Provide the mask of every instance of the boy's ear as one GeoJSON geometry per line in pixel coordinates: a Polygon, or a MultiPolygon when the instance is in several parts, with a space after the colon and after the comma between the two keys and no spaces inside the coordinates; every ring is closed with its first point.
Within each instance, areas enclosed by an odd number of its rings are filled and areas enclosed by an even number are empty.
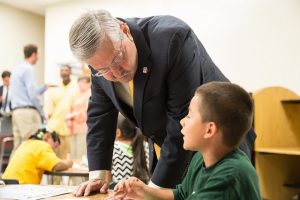
{"type": "Polygon", "coordinates": [[[208,122],[206,127],[206,131],[204,135],[204,138],[207,139],[211,138],[216,134],[217,130],[216,124],[213,122],[208,122]]]}

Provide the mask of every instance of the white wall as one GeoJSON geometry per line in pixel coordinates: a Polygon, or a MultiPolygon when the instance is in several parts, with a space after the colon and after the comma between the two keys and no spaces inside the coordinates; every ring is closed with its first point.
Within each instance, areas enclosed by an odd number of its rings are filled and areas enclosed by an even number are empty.
{"type": "Polygon", "coordinates": [[[0,68],[0,75],[3,70],[7,70],[11,71],[18,63],[24,59],[23,48],[26,45],[30,43],[36,44],[39,48],[38,50],[40,59],[35,67],[38,83],[42,83],[44,78],[43,79],[44,71],[44,28],[45,26],[44,17],[14,8],[0,3],[0,68]]]}
{"type": "Polygon", "coordinates": [[[272,86],[284,86],[300,94],[300,1],[296,0],[266,0],[262,1],[258,0],[247,1],[237,0],[191,0],[187,1],[177,0],[87,0],[83,1],[75,1],[49,6],[46,11],[45,64],[45,78],[47,82],[56,82],[60,79],[58,76],[54,78],[53,74],[58,74],[58,63],[62,62],[75,61],[69,49],[68,42],[68,33],[72,23],[80,14],[88,9],[96,9],[100,8],[109,10],[114,15],[120,17],[141,17],[159,14],[170,14],[183,19],[192,27],[204,45],[214,61],[228,78],[233,82],[237,83],[244,87],[249,91],[254,91],[263,87],[272,86]]]}

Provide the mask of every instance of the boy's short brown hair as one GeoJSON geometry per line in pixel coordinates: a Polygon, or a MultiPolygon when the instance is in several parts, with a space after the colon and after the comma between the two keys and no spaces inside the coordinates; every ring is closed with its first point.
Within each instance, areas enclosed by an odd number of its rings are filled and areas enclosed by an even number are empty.
{"type": "Polygon", "coordinates": [[[196,91],[195,95],[201,99],[201,104],[199,105],[199,109],[202,117],[205,122],[211,121],[217,124],[221,130],[223,134],[223,140],[225,144],[230,147],[237,147],[242,141],[246,134],[250,129],[252,125],[253,115],[253,105],[252,100],[250,96],[244,89],[239,86],[235,84],[224,82],[210,82],[199,87],[196,91]]]}
{"type": "Polygon", "coordinates": [[[29,58],[33,53],[37,53],[38,48],[37,46],[32,44],[27,44],[29,45],[24,46],[24,54],[25,58],[29,58]]]}

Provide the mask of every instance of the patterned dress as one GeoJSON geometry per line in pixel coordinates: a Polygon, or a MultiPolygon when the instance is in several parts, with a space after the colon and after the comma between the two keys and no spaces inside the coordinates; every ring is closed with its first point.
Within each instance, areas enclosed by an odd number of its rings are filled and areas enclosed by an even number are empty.
{"type": "MultiPolygon", "coordinates": [[[[121,180],[122,179],[126,179],[132,176],[133,174],[133,155],[132,148],[130,145],[117,141],[114,144],[114,149],[112,161],[112,181],[117,182],[121,180]]],[[[149,165],[149,146],[147,142],[144,142],[144,147],[146,155],[146,161],[148,167],[149,165]]]]}

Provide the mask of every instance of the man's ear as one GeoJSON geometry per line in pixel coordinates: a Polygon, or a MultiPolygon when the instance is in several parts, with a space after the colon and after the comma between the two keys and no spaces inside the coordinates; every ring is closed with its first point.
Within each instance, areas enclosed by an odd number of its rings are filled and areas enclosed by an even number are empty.
{"type": "Polygon", "coordinates": [[[133,38],[130,32],[129,26],[125,23],[123,22],[120,23],[120,28],[123,33],[128,37],[130,41],[133,41],[133,38]]]}
{"type": "Polygon", "coordinates": [[[217,127],[215,123],[213,122],[208,122],[206,126],[206,131],[204,135],[204,138],[207,139],[211,138],[215,135],[217,131],[217,127]]]}

